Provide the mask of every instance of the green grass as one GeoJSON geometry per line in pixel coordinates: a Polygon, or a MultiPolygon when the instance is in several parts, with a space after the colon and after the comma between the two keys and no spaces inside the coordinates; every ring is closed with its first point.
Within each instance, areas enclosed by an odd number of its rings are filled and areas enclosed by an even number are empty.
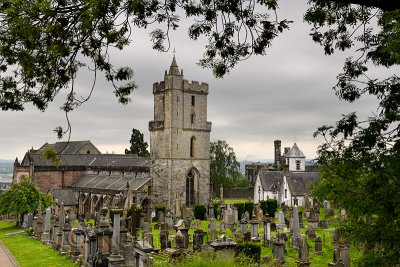
{"type": "Polygon", "coordinates": [[[13,254],[18,261],[21,267],[30,266],[34,267],[43,266],[77,266],[69,260],[64,256],[60,256],[59,253],[51,249],[46,245],[41,244],[39,240],[29,239],[27,235],[19,235],[8,237],[4,237],[8,233],[21,231],[21,227],[16,227],[14,223],[4,221],[0,221],[0,238],[8,248],[13,254]]]}

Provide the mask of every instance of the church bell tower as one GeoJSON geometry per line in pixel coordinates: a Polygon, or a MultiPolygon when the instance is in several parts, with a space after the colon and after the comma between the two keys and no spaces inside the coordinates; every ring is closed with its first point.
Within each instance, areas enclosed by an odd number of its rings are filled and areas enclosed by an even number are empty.
{"type": "Polygon", "coordinates": [[[154,120],[149,122],[150,140],[150,156],[152,163],[151,173],[152,181],[152,200],[154,205],[165,205],[170,210],[174,212],[179,204],[183,202],[189,207],[199,204],[206,204],[210,198],[210,142],[211,122],[207,122],[207,106],[208,84],[194,81],[190,83],[183,78],[183,71],[179,69],[174,55],[169,71],[165,71],[164,80],[153,84],[154,104],[154,120]]]}

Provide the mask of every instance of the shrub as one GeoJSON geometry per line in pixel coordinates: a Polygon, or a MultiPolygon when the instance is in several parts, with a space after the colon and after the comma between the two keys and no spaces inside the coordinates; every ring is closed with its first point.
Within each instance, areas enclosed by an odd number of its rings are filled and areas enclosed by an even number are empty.
{"type": "Polygon", "coordinates": [[[263,214],[267,215],[268,213],[268,208],[267,201],[265,200],[260,200],[259,202],[261,210],[263,211],[263,214]]]}
{"type": "Polygon", "coordinates": [[[261,247],[258,245],[251,243],[239,243],[235,248],[235,256],[240,256],[238,255],[242,254],[256,262],[260,262],[261,254],[261,247]]]}
{"type": "Polygon", "coordinates": [[[140,225],[140,218],[142,211],[142,207],[136,207],[135,213],[136,217],[135,219],[136,223],[136,227],[139,227],[140,225]]]}
{"type": "Polygon", "coordinates": [[[233,205],[237,208],[238,212],[238,219],[240,220],[242,216],[242,214],[248,211],[250,219],[252,217],[253,209],[254,205],[253,202],[245,202],[243,203],[236,203],[233,205]]]}
{"type": "Polygon", "coordinates": [[[217,198],[212,200],[214,207],[214,214],[216,220],[220,212],[219,209],[220,200],[217,198]]]}
{"type": "Polygon", "coordinates": [[[273,217],[275,213],[276,212],[278,207],[278,203],[276,199],[268,199],[267,202],[267,210],[268,216],[273,217]]]}
{"type": "Polygon", "coordinates": [[[195,218],[200,220],[204,220],[206,216],[207,210],[206,206],[201,204],[196,204],[194,207],[194,216],[195,218]]]}

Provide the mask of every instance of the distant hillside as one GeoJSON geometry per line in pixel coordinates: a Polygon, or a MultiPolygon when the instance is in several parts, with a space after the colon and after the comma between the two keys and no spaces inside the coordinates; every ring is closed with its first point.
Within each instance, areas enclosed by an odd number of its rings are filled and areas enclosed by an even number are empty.
{"type": "Polygon", "coordinates": [[[0,159],[0,174],[12,174],[13,172],[13,166],[14,161],[12,160],[6,160],[0,159]]]}

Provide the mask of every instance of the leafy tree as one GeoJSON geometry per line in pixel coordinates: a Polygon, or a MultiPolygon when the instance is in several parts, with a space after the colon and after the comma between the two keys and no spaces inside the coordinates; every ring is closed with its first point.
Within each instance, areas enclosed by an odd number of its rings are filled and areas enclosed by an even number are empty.
{"type": "Polygon", "coordinates": [[[225,190],[230,190],[233,184],[237,182],[240,176],[240,163],[236,160],[236,156],[232,148],[225,141],[219,140],[217,141],[211,142],[210,149],[210,175],[213,186],[214,191],[219,192],[220,185],[222,184],[225,190]]]}
{"type": "Polygon", "coordinates": [[[241,173],[239,173],[239,176],[236,182],[233,183],[233,187],[238,188],[248,188],[250,184],[249,183],[248,179],[241,173]]]}
{"type": "Polygon", "coordinates": [[[31,212],[37,210],[40,200],[43,210],[49,206],[54,202],[50,195],[45,194],[41,192],[38,188],[32,181],[31,177],[24,177],[21,182],[12,184],[11,188],[7,190],[0,194],[0,214],[22,214],[31,212]]]}
{"type": "Polygon", "coordinates": [[[151,155],[150,154],[147,149],[148,145],[148,143],[144,141],[144,135],[138,130],[134,128],[133,128],[131,137],[130,142],[131,145],[129,149],[125,149],[125,154],[135,154],[141,157],[148,157],[151,155]]]}
{"type": "Polygon", "coordinates": [[[338,75],[338,81],[334,88],[338,97],[342,100],[354,102],[365,93],[377,98],[378,104],[377,112],[367,119],[360,119],[355,112],[345,115],[333,126],[321,126],[315,134],[323,136],[326,142],[318,148],[318,156],[320,179],[312,188],[312,194],[320,199],[327,199],[347,210],[348,220],[341,225],[340,229],[347,239],[355,244],[360,242],[366,244],[367,252],[358,264],[365,266],[392,266],[399,263],[400,255],[400,182],[399,178],[400,168],[400,78],[395,74],[390,75],[394,70],[389,68],[400,65],[400,9],[392,10],[391,5],[399,5],[399,1],[356,1],[365,5],[353,5],[337,2],[312,0],[313,6],[305,14],[305,20],[313,25],[312,39],[323,46],[325,53],[329,55],[339,50],[345,50],[354,47],[359,47],[355,56],[346,59],[342,73],[338,75]],[[372,64],[388,68],[387,72],[388,77],[373,77],[369,70],[372,64]],[[376,7],[380,3],[385,3],[385,5],[376,7]]]}

